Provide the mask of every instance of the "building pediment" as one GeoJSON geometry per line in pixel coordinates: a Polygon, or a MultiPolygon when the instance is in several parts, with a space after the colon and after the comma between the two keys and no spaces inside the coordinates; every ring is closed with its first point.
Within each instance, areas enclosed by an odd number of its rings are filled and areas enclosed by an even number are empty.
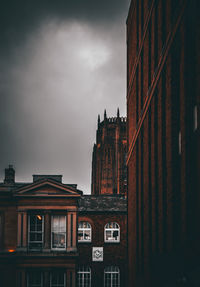
{"type": "Polygon", "coordinates": [[[27,197],[31,196],[32,197],[42,197],[46,196],[51,197],[79,197],[81,196],[81,192],[71,186],[69,186],[65,184],[59,183],[53,180],[49,179],[45,179],[38,182],[38,181],[20,188],[15,191],[14,196],[27,197]]]}

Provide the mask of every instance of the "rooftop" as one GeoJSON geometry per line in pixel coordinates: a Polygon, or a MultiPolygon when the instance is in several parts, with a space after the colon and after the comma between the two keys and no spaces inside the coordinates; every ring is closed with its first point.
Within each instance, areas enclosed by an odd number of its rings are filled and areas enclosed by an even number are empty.
{"type": "Polygon", "coordinates": [[[127,210],[127,201],[125,197],[120,195],[83,195],[79,200],[78,204],[79,208],[78,207],[79,212],[94,212],[92,211],[99,212],[106,212],[104,211],[111,212],[126,212],[127,210]]]}

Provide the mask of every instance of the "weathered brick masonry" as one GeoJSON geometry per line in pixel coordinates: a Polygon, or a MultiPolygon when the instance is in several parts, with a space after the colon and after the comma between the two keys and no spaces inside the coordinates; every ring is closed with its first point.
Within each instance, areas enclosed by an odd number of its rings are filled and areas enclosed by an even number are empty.
{"type": "Polygon", "coordinates": [[[119,109],[117,112],[117,117],[107,118],[106,112],[105,110],[104,116],[104,120],[100,123],[100,115],[98,118],[98,128],[96,134],[96,142],[93,147],[92,168],[92,183],[91,188],[92,194],[96,195],[101,194],[126,194],[127,186],[126,159],[127,140],[126,131],[126,118],[119,115],[119,109]]]}
{"type": "Polygon", "coordinates": [[[198,1],[149,0],[144,1],[132,0],[127,20],[127,117],[128,153],[127,157],[128,175],[128,226],[129,286],[162,286],[168,281],[182,280],[183,275],[189,278],[191,273],[197,266],[196,256],[199,252],[199,230],[198,225],[200,205],[199,190],[200,167],[199,152],[199,103],[200,99],[199,78],[199,34],[198,1]],[[191,251],[191,243],[193,247],[191,251]]]}

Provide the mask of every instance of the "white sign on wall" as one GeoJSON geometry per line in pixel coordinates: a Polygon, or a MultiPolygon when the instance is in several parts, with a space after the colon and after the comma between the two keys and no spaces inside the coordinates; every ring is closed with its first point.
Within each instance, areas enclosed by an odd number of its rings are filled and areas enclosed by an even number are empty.
{"type": "Polygon", "coordinates": [[[103,261],[103,247],[93,247],[92,250],[92,260],[95,261],[103,261]]]}

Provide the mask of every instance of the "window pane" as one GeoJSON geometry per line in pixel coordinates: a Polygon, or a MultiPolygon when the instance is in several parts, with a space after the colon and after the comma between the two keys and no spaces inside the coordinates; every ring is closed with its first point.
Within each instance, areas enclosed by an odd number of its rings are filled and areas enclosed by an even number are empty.
{"type": "Polygon", "coordinates": [[[42,215],[38,214],[31,214],[33,215],[29,215],[29,248],[32,249],[41,249],[43,245],[43,224],[44,218],[42,215]]]}
{"type": "Polygon", "coordinates": [[[104,283],[105,287],[119,287],[120,285],[120,272],[118,267],[116,266],[109,266],[105,268],[104,273],[104,283]]]}
{"type": "Polygon", "coordinates": [[[66,223],[65,216],[60,216],[60,231],[65,232],[66,230],[66,223]]]}
{"type": "Polygon", "coordinates": [[[90,287],[91,285],[91,270],[90,268],[86,266],[83,266],[79,268],[78,275],[78,287],[90,287]]]}
{"type": "Polygon", "coordinates": [[[91,241],[91,233],[92,229],[90,224],[87,222],[79,222],[78,227],[78,241],[91,241]]]}
{"type": "Polygon", "coordinates": [[[115,242],[113,241],[119,242],[120,240],[120,229],[119,225],[115,222],[110,222],[105,225],[105,241],[110,242],[115,242]]]}
{"type": "Polygon", "coordinates": [[[65,249],[66,245],[66,216],[52,216],[52,248],[59,249],[65,249]]]}

